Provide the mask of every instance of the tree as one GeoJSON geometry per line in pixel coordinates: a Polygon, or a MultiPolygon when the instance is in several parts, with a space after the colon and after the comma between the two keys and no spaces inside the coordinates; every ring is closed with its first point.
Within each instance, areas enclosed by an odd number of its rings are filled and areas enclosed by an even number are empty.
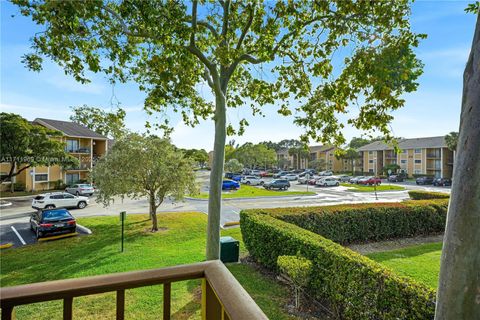
{"type": "Polygon", "coordinates": [[[207,164],[209,158],[208,157],[208,153],[203,149],[182,149],[184,150],[180,150],[184,153],[185,156],[191,158],[196,164],[202,168],[207,164]]]}
{"type": "Polygon", "coordinates": [[[183,198],[185,193],[191,194],[196,192],[195,177],[191,160],[173,146],[168,140],[153,136],[144,136],[136,134],[130,134],[115,143],[107,155],[99,160],[93,169],[92,176],[99,190],[97,197],[97,202],[102,203],[106,206],[110,204],[117,195],[123,199],[126,196],[136,199],[147,197],[149,201],[149,212],[152,223],[152,232],[158,231],[158,225],[156,211],[167,195],[179,200],[183,198]]]}
{"type": "Polygon", "coordinates": [[[62,132],[51,130],[39,125],[32,124],[19,115],[12,113],[0,113],[0,133],[1,131],[0,145],[1,163],[9,163],[10,169],[6,175],[2,175],[0,182],[9,181],[14,177],[31,167],[59,165],[65,167],[74,166],[78,166],[78,159],[68,154],[65,150],[65,143],[61,141],[62,132]]]}
{"type": "Polygon", "coordinates": [[[480,276],[480,256],[479,252],[480,236],[480,136],[480,128],[479,124],[480,114],[480,13],[478,4],[469,7],[477,16],[476,25],[470,54],[465,69],[463,77],[463,92],[458,141],[453,176],[453,183],[447,215],[447,222],[443,243],[435,320],[451,319],[477,319],[480,314],[479,292],[480,276]]]}
{"type": "Polygon", "coordinates": [[[277,157],[276,152],[272,149],[267,148],[264,144],[258,144],[246,143],[235,150],[234,157],[245,166],[251,168],[264,167],[268,166],[275,165],[277,161],[277,157]]]}
{"type": "Polygon", "coordinates": [[[239,1],[226,0],[199,2],[194,0],[188,5],[181,1],[44,1],[13,0],[20,8],[22,13],[47,29],[32,36],[33,52],[24,56],[23,61],[32,70],[41,71],[43,56],[49,57],[80,82],[88,82],[85,71],[104,72],[114,81],[136,81],[147,96],[145,106],[148,112],[161,111],[168,107],[182,114],[185,122],[193,126],[202,119],[213,118],[215,125],[214,151],[209,193],[207,239],[207,259],[219,259],[221,195],[226,134],[244,133],[248,121],[241,119],[237,130],[227,120],[227,107],[235,108],[245,104],[250,105],[254,114],[262,114],[262,105],[276,103],[280,115],[292,114],[291,106],[298,111],[295,123],[307,128],[303,139],[309,138],[326,143],[342,145],[345,141],[341,130],[343,126],[335,116],[339,113],[347,113],[351,101],[363,101],[348,123],[361,130],[376,129],[389,137],[390,111],[404,106],[403,94],[415,90],[422,65],[416,58],[412,50],[423,36],[411,32],[409,22],[410,2],[406,0],[390,2],[378,1],[239,1]],[[200,83],[208,84],[213,94],[214,102],[206,101],[197,88],[200,83]]]}
{"type": "Polygon", "coordinates": [[[231,159],[225,163],[225,171],[234,173],[238,173],[243,171],[244,166],[236,159],[231,159]]]}
{"type": "Polygon", "coordinates": [[[282,157],[278,159],[277,162],[278,167],[284,169],[286,167],[288,168],[289,167],[291,163],[287,158],[282,157]]]}
{"type": "Polygon", "coordinates": [[[119,108],[115,112],[107,112],[100,108],[84,105],[82,106],[72,107],[73,115],[69,116],[71,121],[81,124],[98,133],[116,140],[120,139],[127,131],[125,127],[125,118],[126,114],[123,109],[119,108]]]}
{"type": "Polygon", "coordinates": [[[448,148],[452,151],[456,151],[457,147],[458,139],[458,132],[451,132],[445,136],[445,141],[447,145],[448,148]]]}
{"type": "Polygon", "coordinates": [[[359,148],[372,142],[371,140],[360,137],[353,137],[350,142],[348,146],[353,149],[359,149],[359,148]]]}
{"type": "Polygon", "coordinates": [[[296,168],[296,169],[300,169],[301,165],[301,160],[308,159],[309,157],[309,150],[307,145],[303,143],[299,145],[294,147],[290,147],[288,150],[289,156],[293,156],[294,160],[293,161],[296,168]]]}
{"type": "MultiPolygon", "coordinates": [[[[354,164],[356,160],[360,158],[359,152],[354,148],[351,147],[349,148],[341,155],[342,160],[343,159],[345,159],[349,161],[350,162],[350,166],[352,171],[352,175],[354,174],[355,168],[354,164]]],[[[359,139],[357,138],[353,138],[352,140],[353,142],[353,139],[359,139]]],[[[352,142],[351,141],[350,146],[351,146],[352,142]]]]}
{"type": "Polygon", "coordinates": [[[397,164],[387,164],[389,165],[385,165],[382,169],[382,171],[385,175],[389,175],[388,171],[391,170],[392,173],[396,173],[401,167],[397,164]]]}
{"type": "Polygon", "coordinates": [[[326,169],[326,163],[325,159],[316,159],[309,162],[309,164],[310,168],[314,169],[319,172],[327,170],[326,169]]]}

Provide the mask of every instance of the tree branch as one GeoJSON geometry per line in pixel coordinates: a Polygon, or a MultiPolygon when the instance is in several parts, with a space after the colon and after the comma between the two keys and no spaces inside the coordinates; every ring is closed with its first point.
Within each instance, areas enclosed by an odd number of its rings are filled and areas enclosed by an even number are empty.
{"type": "MultiPolygon", "coordinates": [[[[219,35],[217,31],[214,27],[214,26],[207,22],[202,20],[198,20],[198,18],[196,22],[197,26],[201,26],[206,28],[207,29],[213,34],[216,39],[217,37],[218,39],[219,35]]],[[[192,22],[190,18],[189,20],[185,20],[186,23],[188,23],[192,24],[192,22]]]]}
{"type": "Polygon", "coordinates": [[[230,0],[225,1],[227,2],[223,2],[222,6],[223,6],[224,13],[223,16],[222,35],[222,46],[228,46],[227,40],[228,26],[229,20],[228,18],[229,14],[230,0]]]}
{"type": "Polygon", "coordinates": [[[126,24],[123,19],[118,13],[111,9],[106,6],[103,6],[103,9],[109,13],[115,18],[122,28],[122,32],[127,35],[135,37],[150,38],[154,38],[156,37],[151,37],[150,35],[143,32],[134,32],[130,30],[126,24]]]}
{"type": "Polygon", "coordinates": [[[207,69],[205,66],[204,72],[202,76],[205,81],[207,81],[208,84],[210,88],[214,89],[214,84],[212,79],[209,73],[208,67],[207,69]]]}
{"type": "Polygon", "coordinates": [[[254,5],[249,5],[250,12],[249,17],[245,26],[237,43],[236,50],[239,50],[241,47],[244,39],[246,35],[252,24],[254,16],[255,9],[254,5]]]}
{"type": "Polygon", "coordinates": [[[195,37],[197,25],[197,9],[198,1],[194,0],[192,4],[192,31],[190,37],[190,46],[195,47],[195,37]]]}

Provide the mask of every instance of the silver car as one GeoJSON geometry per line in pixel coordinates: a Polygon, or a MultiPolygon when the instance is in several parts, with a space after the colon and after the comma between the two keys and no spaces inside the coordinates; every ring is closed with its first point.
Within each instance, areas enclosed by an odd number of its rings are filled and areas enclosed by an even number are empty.
{"type": "Polygon", "coordinates": [[[78,196],[83,195],[89,196],[93,195],[94,191],[94,188],[89,184],[74,184],[74,185],[65,189],[65,192],[67,192],[78,196]]]}

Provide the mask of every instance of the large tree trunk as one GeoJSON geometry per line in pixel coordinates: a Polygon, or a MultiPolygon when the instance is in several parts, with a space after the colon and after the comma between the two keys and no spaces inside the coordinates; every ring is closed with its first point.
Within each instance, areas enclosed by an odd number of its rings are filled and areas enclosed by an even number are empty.
{"type": "Polygon", "coordinates": [[[150,219],[152,222],[152,232],[158,231],[158,223],[157,219],[156,212],[157,207],[155,203],[155,195],[150,195],[149,198],[150,219]]]}
{"type": "Polygon", "coordinates": [[[446,229],[441,260],[440,274],[435,320],[479,319],[480,315],[480,15],[478,15],[472,47],[464,74],[464,82],[461,117],[458,143],[454,169],[452,190],[448,212],[446,229]]]}
{"type": "Polygon", "coordinates": [[[215,260],[220,258],[220,249],[219,245],[220,237],[221,196],[221,191],[223,176],[223,170],[225,153],[226,131],[226,102],[225,95],[221,95],[217,94],[216,100],[215,123],[215,128],[214,151],[210,179],[208,210],[207,243],[206,250],[206,256],[207,260],[215,260]]]}

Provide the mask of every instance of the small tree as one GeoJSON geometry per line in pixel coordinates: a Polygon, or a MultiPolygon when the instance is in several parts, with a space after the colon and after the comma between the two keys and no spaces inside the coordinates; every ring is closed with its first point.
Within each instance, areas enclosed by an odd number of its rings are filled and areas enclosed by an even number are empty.
{"type": "Polygon", "coordinates": [[[244,166],[236,159],[231,159],[225,163],[225,171],[235,173],[241,172],[243,170],[244,166]]]}
{"type": "Polygon", "coordinates": [[[71,121],[81,124],[98,133],[112,138],[116,140],[119,139],[127,133],[124,122],[126,114],[124,110],[119,107],[116,112],[107,112],[100,108],[84,105],[82,106],[72,107],[73,115],[69,116],[71,121]]]}
{"type": "Polygon", "coordinates": [[[388,175],[388,171],[391,170],[392,173],[396,173],[398,169],[402,168],[397,164],[387,164],[389,165],[385,165],[382,169],[382,172],[386,175],[388,175]]]}
{"type": "MultiPolygon", "coordinates": [[[[353,175],[355,170],[354,165],[355,160],[359,159],[360,157],[358,151],[353,148],[348,148],[341,156],[341,158],[344,159],[348,160],[350,162],[350,166],[352,171],[352,175],[353,175]]],[[[356,139],[355,137],[354,139],[356,139]]],[[[353,142],[353,139],[352,140],[353,142]]]]}
{"type": "Polygon", "coordinates": [[[130,134],[116,142],[109,153],[97,162],[92,172],[92,176],[99,189],[97,202],[102,203],[106,206],[110,204],[115,196],[119,196],[123,199],[126,196],[136,199],[147,197],[149,201],[149,212],[152,223],[152,232],[158,231],[158,226],[156,213],[157,209],[163,202],[166,196],[169,195],[178,200],[183,198],[186,193],[196,193],[195,176],[191,160],[176,149],[168,140],[153,136],[144,136],[136,134],[130,134]]]}
{"type": "Polygon", "coordinates": [[[309,162],[309,164],[310,168],[314,169],[317,171],[322,171],[326,170],[326,163],[325,159],[316,159],[309,162]]]}
{"type": "Polygon", "coordinates": [[[448,148],[452,151],[456,151],[457,147],[458,139],[458,132],[451,132],[445,136],[445,141],[448,148]]]}
{"type": "Polygon", "coordinates": [[[8,181],[29,168],[37,166],[43,166],[60,165],[66,167],[78,165],[78,160],[70,155],[65,150],[65,144],[60,140],[62,135],[59,131],[51,130],[39,125],[32,124],[19,115],[12,113],[0,113],[0,130],[1,134],[0,141],[0,146],[1,162],[10,163],[10,169],[8,173],[1,177],[1,182],[8,181]]]}

